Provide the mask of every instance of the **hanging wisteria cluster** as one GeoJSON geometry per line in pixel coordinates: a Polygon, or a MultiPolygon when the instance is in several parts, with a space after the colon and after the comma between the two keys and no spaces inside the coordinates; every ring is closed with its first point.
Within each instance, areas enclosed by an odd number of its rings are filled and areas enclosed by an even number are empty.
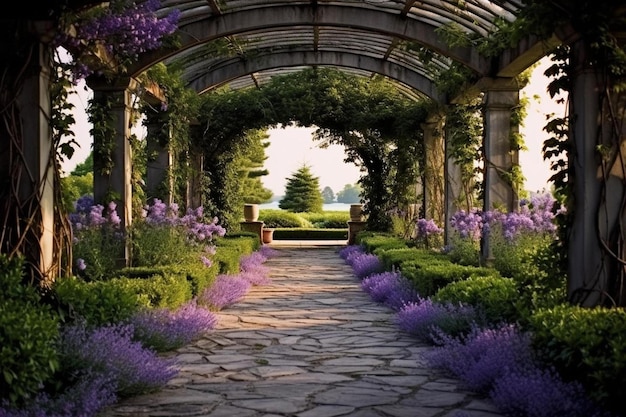
{"type": "Polygon", "coordinates": [[[75,62],[74,71],[75,81],[84,78],[92,73],[95,69],[89,67],[85,62],[81,62],[80,56],[92,50],[96,45],[100,45],[119,63],[138,60],[139,54],[162,47],[163,38],[175,32],[181,11],[175,10],[166,16],[159,18],[156,13],[160,5],[160,0],[149,0],[138,4],[131,0],[114,0],[105,7],[98,7],[75,17],[71,23],[71,29],[59,35],[56,41],[57,45],[66,47],[74,57],[75,62]]]}

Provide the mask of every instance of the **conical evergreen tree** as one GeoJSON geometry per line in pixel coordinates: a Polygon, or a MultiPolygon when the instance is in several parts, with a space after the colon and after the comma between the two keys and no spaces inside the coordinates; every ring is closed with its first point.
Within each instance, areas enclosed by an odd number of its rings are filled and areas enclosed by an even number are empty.
{"type": "Polygon", "coordinates": [[[281,209],[293,212],[323,212],[323,198],[320,191],[319,178],[312,175],[309,165],[304,164],[291,177],[287,178],[286,188],[284,198],[278,203],[281,209]]]}

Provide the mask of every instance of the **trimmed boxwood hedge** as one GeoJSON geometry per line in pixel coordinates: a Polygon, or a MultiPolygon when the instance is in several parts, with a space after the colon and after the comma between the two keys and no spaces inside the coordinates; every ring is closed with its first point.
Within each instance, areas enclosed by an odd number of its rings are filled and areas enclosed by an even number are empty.
{"type": "Polygon", "coordinates": [[[348,229],[322,229],[300,228],[275,228],[273,236],[273,240],[348,240],[348,229]]]}

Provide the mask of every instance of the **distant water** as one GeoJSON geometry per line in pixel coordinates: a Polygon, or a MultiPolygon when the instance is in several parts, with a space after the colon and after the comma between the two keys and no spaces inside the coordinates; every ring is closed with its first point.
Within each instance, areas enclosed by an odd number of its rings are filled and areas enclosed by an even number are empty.
{"type": "MultiPolygon", "coordinates": [[[[330,204],[323,204],[323,211],[350,211],[350,204],[338,203],[332,203],[330,204]]],[[[259,209],[280,209],[278,205],[279,205],[279,201],[275,201],[270,203],[259,204],[259,209]]]]}

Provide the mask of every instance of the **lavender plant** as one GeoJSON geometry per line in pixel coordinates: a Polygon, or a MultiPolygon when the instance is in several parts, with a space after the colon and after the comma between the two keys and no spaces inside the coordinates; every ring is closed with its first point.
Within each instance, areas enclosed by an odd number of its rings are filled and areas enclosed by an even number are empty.
{"type": "Polygon", "coordinates": [[[144,206],[142,219],[132,225],[133,266],[146,266],[163,265],[187,261],[191,262],[199,260],[206,266],[210,267],[212,263],[211,258],[215,251],[214,240],[215,236],[224,236],[226,231],[218,222],[217,218],[206,220],[202,206],[195,209],[188,209],[184,215],[179,215],[179,206],[175,203],[167,204],[156,198],[152,203],[144,206]]]}
{"type": "Polygon", "coordinates": [[[124,252],[124,244],[125,236],[120,227],[121,220],[116,210],[115,202],[110,202],[105,213],[104,205],[95,204],[92,196],[83,196],[77,200],[74,212],[70,214],[69,218],[73,233],[73,254],[75,261],[77,275],[87,280],[93,281],[107,278],[111,272],[119,268],[118,261],[124,252]]]}
{"type": "Polygon", "coordinates": [[[232,275],[220,274],[215,279],[211,286],[205,289],[198,299],[198,304],[206,306],[212,310],[221,310],[243,299],[248,292],[252,285],[247,279],[239,275],[232,275]]]}
{"type": "Polygon", "coordinates": [[[115,403],[117,399],[115,393],[116,385],[109,376],[100,374],[93,375],[89,373],[84,373],[76,381],[57,396],[52,396],[43,392],[38,395],[25,407],[17,408],[4,405],[0,406],[0,417],[94,417],[106,407],[115,403]]]}
{"type": "Polygon", "coordinates": [[[133,339],[140,342],[144,346],[160,352],[171,351],[192,342],[215,328],[218,320],[214,313],[198,305],[195,299],[173,311],[166,309],[146,309],[132,317],[130,323],[134,330],[133,339]]]}
{"type": "Polygon", "coordinates": [[[438,226],[433,219],[429,219],[419,218],[415,225],[415,238],[416,246],[427,248],[440,247],[443,242],[442,237],[443,233],[443,229],[438,226]]]}
{"type": "Polygon", "coordinates": [[[580,384],[573,382],[566,382],[552,369],[531,368],[524,370],[510,370],[504,373],[495,381],[489,395],[496,406],[507,415],[525,417],[553,417],[557,416],[570,417],[610,417],[610,414],[602,410],[591,401],[580,384]]]}
{"type": "Polygon", "coordinates": [[[178,373],[174,361],[161,358],[152,350],[145,348],[138,342],[132,340],[133,332],[132,326],[119,324],[93,329],[88,328],[81,322],[66,326],[63,330],[59,347],[63,369],[70,374],[85,374],[95,376],[99,375],[111,379],[115,385],[117,394],[122,397],[136,395],[153,391],[162,387],[178,373]]]}
{"type": "Polygon", "coordinates": [[[478,313],[470,306],[464,306],[459,304],[443,303],[438,303],[434,302],[430,299],[426,298],[413,302],[409,302],[397,312],[394,320],[400,329],[430,343],[438,343],[442,333],[452,336],[457,336],[469,332],[474,324],[481,321],[478,313]]]}
{"type": "Polygon", "coordinates": [[[507,324],[493,329],[480,327],[473,325],[469,334],[456,337],[441,333],[436,336],[438,346],[424,355],[428,364],[434,367],[446,370],[462,381],[468,389],[478,392],[487,393],[492,387],[495,381],[503,375],[509,372],[516,372],[529,369],[535,366],[535,362],[529,334],[522,332],[515,325],[507,324]]]}
{"type": "Polygon", "coordinates": [[[386,305],[395,311],[399,311],[403,307],[409,303],[419,300],[417,293],[412,287],[409,282],[400,272],[394,271],[385,271],[387,272],[375,273],[364,278],[361,282],[361,288],[375,301],[386,305]]]}
{"type": "Polygon", "coordinates": [[[373,254],[365,253],[360,254],[356,254],[345,259],[352,267],[353,271],[357,277],[357,278],[362,279],[372,274],[376,273],[383,272],[384,268],[383,264],[377,256],[373,254]]]}

